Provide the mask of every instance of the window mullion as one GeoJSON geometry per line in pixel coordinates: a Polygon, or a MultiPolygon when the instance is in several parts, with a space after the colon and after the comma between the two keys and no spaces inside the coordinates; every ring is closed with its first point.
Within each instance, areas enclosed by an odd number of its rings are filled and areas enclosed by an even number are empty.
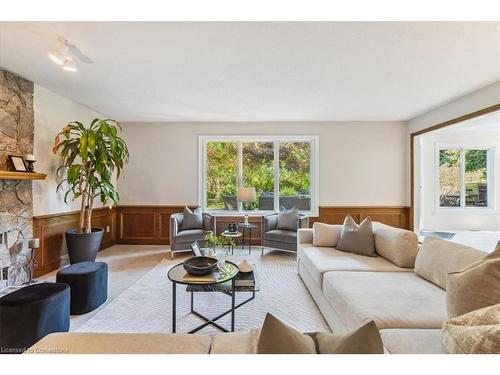
{"type": "Polygon", "coordinates": [[[274,150],[273,160],[274,164],[274,209],[275,213],[280,211],[279,202],[279,141],[275,140],[273,144],[274,150]]]}
{"type": "MultiPolygon", "coordinates": [[[[238,141],[237,154],[238,165],[237,168],[237,191],[239,187],[243,187],[243,145],[242,141],[238,141]]],[[[241,212],[243,208],[241,202],[237,203],[238,208],[238,212],[241,212]]]]}

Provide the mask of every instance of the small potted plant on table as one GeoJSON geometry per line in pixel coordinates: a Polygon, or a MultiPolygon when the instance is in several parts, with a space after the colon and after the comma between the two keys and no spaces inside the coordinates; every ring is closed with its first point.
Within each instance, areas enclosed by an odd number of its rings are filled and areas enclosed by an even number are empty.
{"type": "Polygon", "coordinates": [[[61,171],[66,171],[66,177],[57,185],[57,190],[64,186],[67,190],[64,199],[65,203],[70,195],[73,200],[81,199],[81,204],[78,228],[69,230],[65,233],[68,252],[71,264],[86,261],[94,261],[102,239],[104,231],[102,228],[92,228],[91,224],[94,199],[99,198],[102,204],[106,205],[110,200],[116,205],[119,201],[119,196],[113,183],[113,177],[119,178],[125,163],[129,160],[129,153],[126,143],[117,135],[121,127],[116,121],[109,119],[94,119],[88,128],[78,121],[69,123],[56,137],[53,150],[54,154],[60,152],[62,164],[57,170],[58,176],[61,171]]]}

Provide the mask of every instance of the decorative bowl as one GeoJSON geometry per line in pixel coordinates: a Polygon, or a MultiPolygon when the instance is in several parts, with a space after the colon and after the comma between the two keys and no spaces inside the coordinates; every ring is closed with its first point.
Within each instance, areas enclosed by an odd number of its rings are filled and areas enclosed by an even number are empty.
{"type": "Polygon", "coordinates": [[[218,259],[210,257],[204,256],[196,256],[188,259],[183,262],[183,266],[187,273],[198,276],[202,276],[207,275],[213,272],[217,267],[218,259]]]}

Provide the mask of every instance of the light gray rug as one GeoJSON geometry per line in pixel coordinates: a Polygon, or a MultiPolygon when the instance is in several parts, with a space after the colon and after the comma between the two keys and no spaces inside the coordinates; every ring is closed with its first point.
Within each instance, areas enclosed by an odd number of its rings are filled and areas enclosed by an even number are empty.
{"type": "MultiPolygon", "coordinates": [[[[304,332],[321,331],[330,331],[311,296],[297,273],[295,254],[272,252],[261,257],[259,250],[250,255],[237,255],[227,258],[238,264],[245,258],[257,265],[260,288],[254,300],[236,310],[236,331],[261,327],[266,313],[270,312],[292,326],[304,332]]],[[[172,266],[186,259],[178,258],[173,261],[165,259],[133,285],[112,301],[79,328],[76,332],[171,332],[172,302],[172,286],[166,275],[172,266]]],[[[195,308],[204,315],[213,317],[230,308],[230,297],[221,293],[196,293],[195,298],[195,308]]],[[[189,295],[183,285],[177,285],[177,332],[185,333],[204,322],[189,312],[189,295]]],[[[217,321],[225,327],[230,328],[230,314],[217,321]]],[[[203,329],[199,333],[215,334],[220,332],[215,328],[210,326],[203,329]]],[[[236,303],[250,296],[250,293],[238,293],[236,303]]]]}

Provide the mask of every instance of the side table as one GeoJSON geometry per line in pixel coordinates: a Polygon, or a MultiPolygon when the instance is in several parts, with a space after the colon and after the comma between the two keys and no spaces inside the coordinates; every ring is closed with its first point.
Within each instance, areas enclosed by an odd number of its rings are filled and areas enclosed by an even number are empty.
{"type": "Polygon", "coordinates": [[[252,229],[256,229],[257,227],[256,225],[249,223],[248,224],[244,223],[238,223],[238,228],[242,228],[242,249],[246,248],[245,247],[245,244],[248,245],[249,254],[251,254],[251,245],[252,233],[252,229]]]}

